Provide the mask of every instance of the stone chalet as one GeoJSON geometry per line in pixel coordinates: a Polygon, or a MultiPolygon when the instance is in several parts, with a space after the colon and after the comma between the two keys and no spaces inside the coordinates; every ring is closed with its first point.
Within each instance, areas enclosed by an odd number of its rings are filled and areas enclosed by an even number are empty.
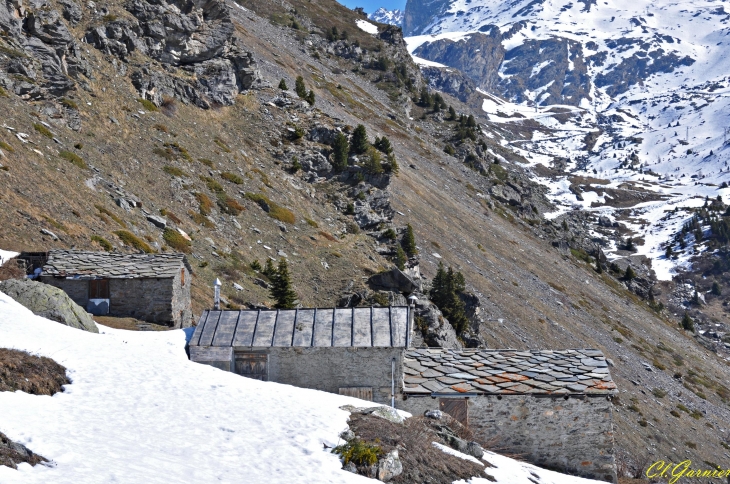
{"type": "Polygon", "coordinates": [[[177,327],[189,327],[192,322],[191,297],[191,267],[183,254],[132,254],[63,250],[51,250],[38,278],[41,282],[61,288],[78,304],[94,315],[108,315],[120,317],[131,317],[149,322],[177,327]]]}
{"type": "Polygon", "coordinates": [[[253,378],[348,395],[398,407],[418,416],[431,409],[439,409],[457,418],[485,441],[495,441],[498,448],[521,455],[528,461],[547,468],[616,483],[611,397],[617,392],[603,354],[596,350],[537,351],[422,348],[412,349],[413,309],[403,306],[281,310],[204,311],[188,346],[191,360],[253,378]]]}

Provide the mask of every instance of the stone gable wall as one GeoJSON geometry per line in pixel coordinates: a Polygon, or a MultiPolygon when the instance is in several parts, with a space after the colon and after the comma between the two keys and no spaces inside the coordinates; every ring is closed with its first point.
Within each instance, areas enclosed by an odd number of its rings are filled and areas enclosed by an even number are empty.
{"type": "MultiPolygon", "coordinates": [[[[479,395],[468,399],[468,416],[470,429],[484,441],[495,440],[498,447],[505,452],[521,454],[523,460],[542,467],[597,480],[616,482],[616,471],[614,455],[614,439],[612,419],[612,403],[605,397],[563,397],[520,395],[479,395]]],[[[439,409],[439,398],[423,397],[411,397],[397,402],[397,406],[415,415],[422,415],[426,410],[439,409]]]]}

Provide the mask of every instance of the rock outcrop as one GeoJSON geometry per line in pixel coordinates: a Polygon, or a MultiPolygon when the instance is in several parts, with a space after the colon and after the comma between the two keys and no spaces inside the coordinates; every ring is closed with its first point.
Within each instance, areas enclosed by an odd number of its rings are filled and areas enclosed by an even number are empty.
{"type": "Polygon", "coordinates": [[[0,281],[0,291],[4,293],[39,316],[52,320],[71,327],[95,333],[99,332],[95,323],[89,314],[72,300],[63,290],[42,283],[27,279],[11,279],[6,281],[0,281]]]}

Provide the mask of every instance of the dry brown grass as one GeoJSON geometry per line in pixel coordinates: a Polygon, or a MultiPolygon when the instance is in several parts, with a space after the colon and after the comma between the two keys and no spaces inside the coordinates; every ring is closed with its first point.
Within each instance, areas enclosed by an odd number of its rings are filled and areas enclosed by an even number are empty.
{"type": "Polygon", "coordinates": [[[467,480],[475,476],[485,477],[484,473],[485,467],[489,467],[488,463],[482,466],[467,460],[447,454],[434,446],[432,442],[441,442],[435,430],[437,426],[446,424],[461,437],[471,440],[469,431],[447,415],[440,422],[424,417],[413,417],[406,420],[403,425],[390,422],[382,418],[370,415],[352,414],[348,425],[357,437],[368,443],[377,443],[385,454],[399,446],[399,457],[403,465],[403,473],[390,482],[399,483],[423,482],[448,484],[461,479],[467,480]]]}
{"type": "Polygon", "coordinates": [[[14,260],[10,260],[0,267],[0,281],[12,279],[24,279],[26,274],[25,271],[18,261],[14,260]]]}
{"type": "Polygon", "coordinates": [[[63,390],[62,385],[69,384],[70,380],[66,377],[66,368],[49,358],[35,356],[22,351],[0,348],[0,391],[21,391],[35,395],[52,395],[63,390]]]}

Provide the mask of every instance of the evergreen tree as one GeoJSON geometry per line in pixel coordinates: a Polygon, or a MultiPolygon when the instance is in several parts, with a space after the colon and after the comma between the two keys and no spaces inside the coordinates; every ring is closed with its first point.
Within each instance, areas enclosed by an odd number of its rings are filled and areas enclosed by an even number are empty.
{"type": "Polygon", "coordinates": [[[459,272],[454,272],[450,266],[448,270],[444,269],[443,263],[440,262],[437,273],[432,282],[432,287],[429,293],[430,300],[439,308],[446,319],[447,318],[458,334],[461,334],[468,327],[468,319],[465,313],[465,305],[459,295],[465,290],[465,281],[463,275],[459,272]]]}
{"type": "Polygon", "coordinates": [[[632,279],[636,278],[636,274],[632,267],[628,266],[626,269],[625,273],[624,278],[629,283],[632,279]]]}
{"type": "Polygon", "coordinates": [[[687,312],[685,312],[682,320],[681,323],[682,328],[687,331],[694,331],[694,323],[692,319],[687,312]]]}
{"type": "Polygon", "coordinates": [[[271,279],[275,276],[276,272],[276,268],[275,268],[271,259],[267,259],[267,260],[263,270],[262,273],[264,275],[271,279]]]}
{"type": "Polygon", "coordinates": [[[366,128],[360,123],[354,130],[351,142],[350,147],[351,152],[358,155],[367,152],[369,145],[366,128]]]}
{"type": "Polygon", "coordinates": [[[381,138],[376,137],[373,146],[383,153],[387,154],[391,154],[393,151],[392,145],[387,137],[384,136],[381,138]]]}
{"type": "Polygon", "coordinates": [[[374,148],[370,147],[364,164],[364,168],[367,173],[373,175],[378,175],[383,173],[384,171],[382,164],[382,158],[380,152],[374,148]]]}
{"type": "Polygon", "coordinates": [[[403,270],[405,269],[405,265],[407,261],[407,257],[405,253],[400,245],[397,245],[396,247],[395,262],[398,269],[403,270]]]}
{"type": "Polygon", "coordinates": [[[449,106],[449,110],[448,108],[449,114],[449,120],[451,120],[453,121],[457,119],[457,116],[455,110],[452,106],[449,106]]]}
{"type": "Polygon", "coordinates": [[[699,295],[697,290],[695,288],[694,294],[692,299],[692,303],[696,306],[700,306],[700,300],[699,295]]]}
{"type": "Polygon", "coordinates": [[[278,88],[282,90],[288,90],[288,87],[286,83],[285,79],[282,78],[279,83],[278,88]]]}
{"type": "Polygon", "coordinates": [[[410,257],[415,255],[419,252],[416,247],[415,238],[412,226],[408,223],[406,230],[404,237],[403,236],[402,246],[406,254],[410,257]]]}
{"type": "Polygon", "coordinates": [[[399,166],[394,153],[390,153],[389,155],[388,153],[389,172],[395,175],[399,174],[399,166]]]}
{"type": "Polygon", "coordinates": [[[335,137],[332,145],[333,149],[333,158],[334,169],[336,172],[340,172],[347,168],[348,162],[348,154],[350,147],[346,136],[342,133],[338,133],[335,137]]]}
{"type": "Polygon", "coordinates": [[[315,94],[313,90],[308,90],[310,91],[306,94],[305,99],[311,107],[312,106],[315,104],[315,94]]]}
{"type": "Polygon", "coordinates": [[[254,260],[254,261],[250,263],[250,268],[255,271],[257,272],[261,272],[262,268],[261,265],[258,260],[254,260]]]}
{"type": "Polygon", "coordinates": [[[295,84],[295,91],[298,96],[303,99],[306,97],[307,93],[303,77],[299,75],[296,79],[295,84]]]}
{"type": "Polygon", "coordinates": [[[477,125],[475,119],[473,115],[469,115],[466,122],[466,126],[470,128],[475,128],[477,125]]]}
{"type": "Polygon", "coordinates": [[[596,257],[596,271],[598,274],[602,274],[603,272],[602,263],[601,265],[600,258],[598,257],[596,257]]]}
{"type": "Polygon", "coordinates": [[[270,289],[271,297],[276,300],[274,307],[278,309],[294,309],[298,298],[296,293],[292,290],[290,276],[286,259],[282,257],[279,261],[278,267],[275,272],[270,289]]]}
{"type": "Polygon", "coordinates": [[[716,281],[714,281],[712,287],[711,292],[713,295],[720,296],[722,293],[721,288],[718,282],[716,281]]]}
{"type": "Polygon", "coordinates": [[[666,249],[665,254],[666,259],[670,259],[671,258],[673,254],[673,250],[671,245],[668,245],[666,249]]]}

